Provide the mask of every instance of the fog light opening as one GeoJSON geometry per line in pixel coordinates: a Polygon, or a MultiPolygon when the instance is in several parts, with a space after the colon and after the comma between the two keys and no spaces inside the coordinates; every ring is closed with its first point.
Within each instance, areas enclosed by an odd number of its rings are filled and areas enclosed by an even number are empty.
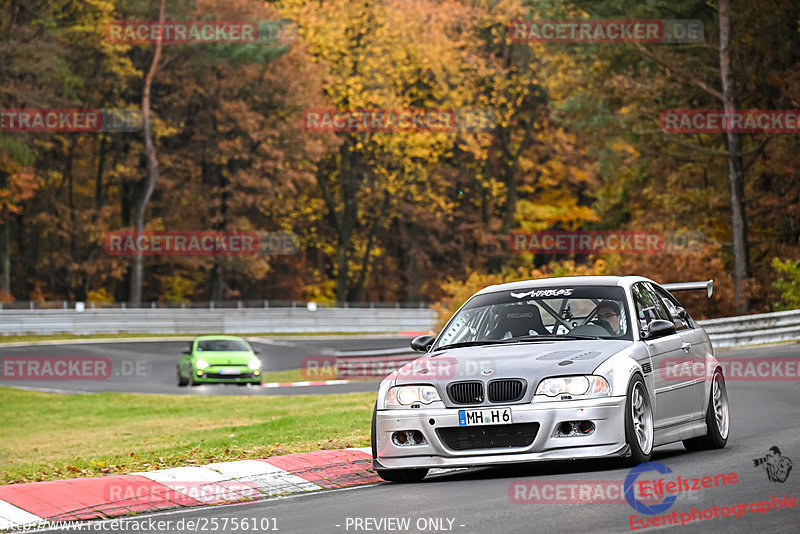
{"type": "Polygon", "coordinates": [[[202,377],[204,373],[202,372],[204,371],[198,370],[197,372],[197,376],[200,377],[202,377]]]}
{"type": "Polygon", "coordinates": [[[587,436],[593,434],[596,428],[594,423],[591,421],[583,420],[581,421],[568,421],[560,423],[556,428],[555,437],[566,437],[587,436]]]}
{"type": "Polygon", "coordinates": [[[407,430],[405,431],[397,431],[392,434],[392,442],[397,446],[403,447],[408,446],[420,445],[427,444],[424,435],[418,430],[407,430]]]}

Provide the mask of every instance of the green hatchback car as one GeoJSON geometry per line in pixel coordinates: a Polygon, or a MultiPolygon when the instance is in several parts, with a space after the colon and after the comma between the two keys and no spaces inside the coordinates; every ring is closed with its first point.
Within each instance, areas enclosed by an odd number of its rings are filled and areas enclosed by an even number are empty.
{"type": "Polygon", "coordinates": [[[257,358],[257,354],[246,340],[235,336],[201,336],[195,338],[190,344],[189,349],[183,353],[177,366],[177,381],[179,386],[196,385],[206,383],[234,383],[244,385],[261,383],[261,361],[257,358]]]}

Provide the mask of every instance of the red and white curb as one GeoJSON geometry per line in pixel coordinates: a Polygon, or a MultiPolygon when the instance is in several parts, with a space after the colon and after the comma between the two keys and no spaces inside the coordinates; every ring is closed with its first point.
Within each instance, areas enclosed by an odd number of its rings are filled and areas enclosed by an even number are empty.
{"type": "Polygon", "coordinates": [[[124,515],[179,507],[252,501],[264,497],[330,489],[379,482],[380,478],[371,469],[371,452],[368,447],[286,455],[269,458],[216,463],[203,466],[181,467],[122,475],[115,475],[0,486],[0,530],[10,530],[47,522],[109,518],[124,515]]]}

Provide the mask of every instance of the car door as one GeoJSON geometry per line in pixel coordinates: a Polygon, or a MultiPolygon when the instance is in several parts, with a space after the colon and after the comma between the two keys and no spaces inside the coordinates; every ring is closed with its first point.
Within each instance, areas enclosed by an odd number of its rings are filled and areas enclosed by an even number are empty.
{"type": "MultiPolygon", "coordinates": [[[[689,421],[691,417],[694,398],[693,383],[691,379],[677,380],[664,370],[669,366],[683,361],[685,356],[682,346],[684,340],[676,333],[667,336],[643,341],[652,360],[655,394],[654,426],[658,430],[689,421]]],[[[658,319],[672,321],[668,311],[650,283],[638,282],[632,286],[632,289],[640,331],[651,322],[658,319]]]]}
{"type": "Polygon", "coordinates": [[[704,386],[705,376],[705,365],[708,357],[711,353],[711,347],[707,337],[698,329],[689,315],[685,312],[676,298],[671,293],[654,284],[654,288],[670,314],[671,319],[676,326],[676,332],[682,339],[681,347],[684,353],[683,360],[684,369],[692,369],[691,378],[693,389],[692,419],[698,419],[704,417],[705,390],[704,386]]]}

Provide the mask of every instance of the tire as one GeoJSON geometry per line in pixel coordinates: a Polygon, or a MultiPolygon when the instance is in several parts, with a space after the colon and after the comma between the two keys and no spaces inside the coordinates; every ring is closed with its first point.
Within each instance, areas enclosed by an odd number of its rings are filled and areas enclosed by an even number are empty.
{"type": "Polygon", "coordinates": [[[192,387],[199,385],[199,384],[195,382],[194,377],[194,369],[191,370],[193,371],[189,374],[188,381],[188,385],[192,387]]]}
{"type": "Polygon", "coordinates": [[[720,449],[726,447],[730,429],[729,407],[724,377],[719,369],[716,369],[712,378],[712,383],[706,415],[707,434],[682,441],[684,446],[688,451],[694,451],[720,449]]]}
{"type": "Polygon", "coordinates": [[[645,384],[641,376],[637,374],[632,379],[628,387],[625,406],[625,432],[626,442],[630,451],[630,456],[622,458],[620,463],[625,466],[632,467],[649,461],[652,453],[654,438],[654,431],[653,412],[645,384]]]}
{"type": "MultiPolygon", "coordinates": [[[[429,470],[428,468],[409,468],[405,469],[376,469],[377,475],[386,481],[401,483],[419,482],[423,480],[427,474],[429,470]]],[[[376,420],[377,404],[373,411],[371,427],[371,447],[373,460],[377,459],[376,420]]]]}
{"type": "Polygon", "coordinates": [[[186,387],[189,381],[182,376],[180,372],[180,368],[178,365],[177,370],[177,385],[180,387],[186,387]]]}
{"type": "Polygon", "coordinates": [[[377,454],[376,431],[376,422],[377,402],[373,410],[371,426],[371,447],[373,461],[377,459],[377,454]]]}

